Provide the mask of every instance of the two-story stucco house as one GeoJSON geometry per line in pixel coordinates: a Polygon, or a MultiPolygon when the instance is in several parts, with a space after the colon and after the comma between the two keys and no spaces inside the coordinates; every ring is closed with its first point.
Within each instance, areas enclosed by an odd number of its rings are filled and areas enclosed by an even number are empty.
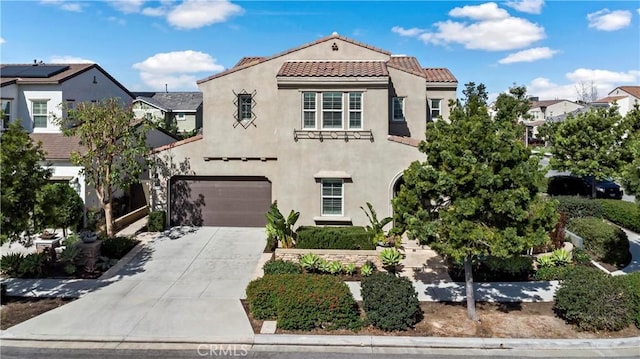
{"type": "Polygon", "coordinates": [[[597,106],[611,106],[614,102],[617,104],[619,113],[624,116],[632,109],[636,103],[640,104],[640,86],[620,86],[609,92],[608,96],[594,101],[593,104],[597,106]]]}
{"type": "Polygon", "coordinates": [[[527,128],[527,139],[536,139],[538,133],[537,129],[547,121],[551,121],[558,116],[571,113],[583,108],[585,105],[564,99],[548,100],[540,100],[536,97],[530,98],[530,108],[527,112],[530,118],[524,122],[527,128]]]}
{"type": "MultiPolygon", "coordinates": [[[[3,127],[10,122],[17,121],[29,132],[32,139],[41,143],[46,155],[46,159],[53,171],[51,181],[67,181],[77,190],[87,207],[98,207],[97,199],[85,182],[81,167],[73,165],[70,161],[70,153],[83,150],[77,138],[64,136],[59,128],[53,121],[54,116],[60,117],[65,116],[62,104],[71,107],[83,102],[98,102],[104,99],[113,97],[120,98],[125,104],[130,104],[133,98],[132,94],[121,84],[97,64],[46,64],[33,62],[35,64],[3,64],[0,68],[0,95],[4,112],[3,127]]],[[[153,130],[148,135],[148,146],[155,147],[177,141],[170,134],[153,130]]]]}
{"type": "Polygon", "coordinates": [[[133,93],[137,96],[133,101],[133,111],[137,118],[147,118],[156,122],[163,121],[166,123],[175,123],[179,132],[186,133],[202,128],[202,93],[198,92],[150,92],[145,93],[133,93]]]}
{"type": "Polygon", "coordinates": [[[335,34],[269,57],[244,57],[232,68],[199,81],[198,85],[203,94],[204,115],[202,135],[156,149],[155,156],[159,164],[152,204],[167,211],[172,225],[262,226],[269,206],[274,200],[285,215],[292,209],[302,212],[297,225],[365,225],[369,222],[360,207],[370,201],[380,217],[392,215],[391,201],[401,181],[402,174],[412,161],[425,159],[416,147],[425,137],[426,123],[433,117],[448,118],[448,100],[456,98],[457,81],[449,70],[442,68],[424,69],[414,56],[393,56],[390,52],[335,34]]]}

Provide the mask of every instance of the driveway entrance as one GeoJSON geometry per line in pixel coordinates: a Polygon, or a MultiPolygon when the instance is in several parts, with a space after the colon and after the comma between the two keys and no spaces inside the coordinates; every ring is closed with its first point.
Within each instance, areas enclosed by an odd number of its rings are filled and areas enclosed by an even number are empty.
{"type": "Polygon", "coordinates": [[[44,339],[71,340],[158,341],[174,342],[181,341],[210,343],[215,342],[252,342],[253,332],[240,302],[266,243],[264,228],[203,227],[195,228],[177,227],[146,245],[138,255],[112,278],[114,282],[73,302],[11,328],[8,332],[15,337],[30,336],[44,339]]]}

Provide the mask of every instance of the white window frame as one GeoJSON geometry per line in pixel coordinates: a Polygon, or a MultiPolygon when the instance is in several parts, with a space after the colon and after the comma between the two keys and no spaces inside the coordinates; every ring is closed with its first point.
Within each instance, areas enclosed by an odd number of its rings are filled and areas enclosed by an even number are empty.
{"type": "Polygon", "coordinates": [[[306,91],[302,93],[302,129],[316,129],[318,120],[317,118],[318,110],[318,92],[312,92],[306,91]],[[306,108],[307,102],[305,98],[306,95],[312,95],[313,101],[313,108],[306,108]],[[306,125],[306,114],[312,114],[313,120],[313,125],[306,125]]]}
{"type": "Polygon", "coordinates": [[[429,101],[430,116],[431,120],[435,120],[442,115],[442,99],[430,99],[429,101]],[[433,105],[434,101],[437,101],[438,107],[434,109],[433,105]],[[434,113],[438,113],[435,116],[434,113]]]}
{"type": "Polygon", "coordinates": [[[12,99],[1,99],[1,103],[2,109],[4,111],[8,106],[8,112],[3,113],[2,124],[3,129],[9,128],[8,127],[11,122],[12,112],[12,99]]]}
{"type": "Polygon", "coordinates": [[[186,114],[183,112],[179,112],[177,113],[176,114],[176,120],[179,121],[186,121],[186,114]]]}
{"type": "Polygon", "coordinates": [[[321,92],[321,97],[322,117],[321,122],[322,120],[321,126],[323,130],[339,130],[344,129],[345,122],[344,115],[345,106],[344,101],[344,92],[334,91],[328,91],[324,92],[321,92]],[[340,104],[340,110],[334,109],[324,109],[324,96],[329,94],[339,94],[340,101],[336,103],[340,104]],[[325,113],[337,113],[340,113],[340,127],[329,127],[325,126],[325,113]]]}
{"type": "Polygon", "coordinates": [[[348,120],[347,125],[348,129],[353,130],[361,130],[363,127],[363,106],[364,108],[363,99],[363,92],[347,92],[346,99],[348,110],[348,120]],[[351,94],[357,94],[359,99],[359,109],[351,108],[351,94]],[[360,120],[360,125],[352,127],[351,122],[351,115],[359,112],[360,120]]]}
{"type": "Polygon", "coordinates": [[[47,128],[48,126],[48,101],[50,100],[44,99],[33,99],[32,98],[31,103],[32,109],[31,107],[32,112],[33,128],[47,128]],[[45,112],[44,114],[38,113],[36,113],[36,104],[41,104],[44,103],[45,107],[45,112]],[[44,115],[45,121],[44,126],[36,126],[36,117],[43,117],[44,115]]]}
{"type": "Polygon", "coordinates": [[[404,122],[406,121],[405,108],[406,97],[400,96],[394,96],[396,97],[392,97],[392,122],[404,122]],[[396,100],[401,100],[402,113],[402,117],[399,117],[401,118],[396,117],[396,109],[397,105],[396,104],[396,100]]]}
{"type": "Polygon", "coordinates": [[[325,178],[321,180],[320,196],[321,194],[320,208],[321,216],[326,217],[344,217],[344,180],[339,178],[325,178]],[[340,214],[330,213],[325,213],[324,208],[324,203],[325,199],[337,199],[338,197],[340,200],[340,214]],[[340,183],[340,195],[338,196],[332,194],[330,195],[324,195],[324,186],[329,183],[336,184],[340,183]]]}

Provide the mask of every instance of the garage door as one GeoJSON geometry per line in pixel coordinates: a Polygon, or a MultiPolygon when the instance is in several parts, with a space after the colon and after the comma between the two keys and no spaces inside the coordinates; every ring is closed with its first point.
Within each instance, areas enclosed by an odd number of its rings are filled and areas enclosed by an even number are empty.
{"type": "Polygon", "coordinates": [[[269,209],[271,202],[271,183],[264,177],[201,177],[172,177],[170,185],[170,217],[172,225],[213,226],[248,227],[260,227],[266,224],[265,214],[269,209]]]}

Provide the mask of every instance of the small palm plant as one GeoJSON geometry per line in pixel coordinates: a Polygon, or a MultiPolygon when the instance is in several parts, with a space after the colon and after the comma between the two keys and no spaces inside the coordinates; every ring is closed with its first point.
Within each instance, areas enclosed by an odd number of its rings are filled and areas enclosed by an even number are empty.
{"type": "Polygon", "coordinates": [[[369,220],[370,225],[366,226],[367,232],[373,233],[373,242],[377,245],[384,242],[386,236],[384,230],[384,226],[392,221],[392,217],[386,217],[380,220],[378,220],[376,211],[374,209],[371,203],[367,202],[366,203],[369,211],[362,207],[360,207],[363,211],[369,220]]]}
{"type": "Polygon", "coordinates": [[[385,248],[380,252],[379,257],[384,267],[391,273],[395,273],[398,265],[402,259],[402,254],[395,248],[385,248]]]}
{"type": "Polygon", "coordinates": [[[301,213],[291,210],[287,218],[284,217],[278,208],[277,201],[274,201],[269,210],[266,214],[267,222],[266,230],[268,235],[276,238],[281,244],[282,248],[293,248],[295,243],[295,232],[293,228],[301,213]]]}

